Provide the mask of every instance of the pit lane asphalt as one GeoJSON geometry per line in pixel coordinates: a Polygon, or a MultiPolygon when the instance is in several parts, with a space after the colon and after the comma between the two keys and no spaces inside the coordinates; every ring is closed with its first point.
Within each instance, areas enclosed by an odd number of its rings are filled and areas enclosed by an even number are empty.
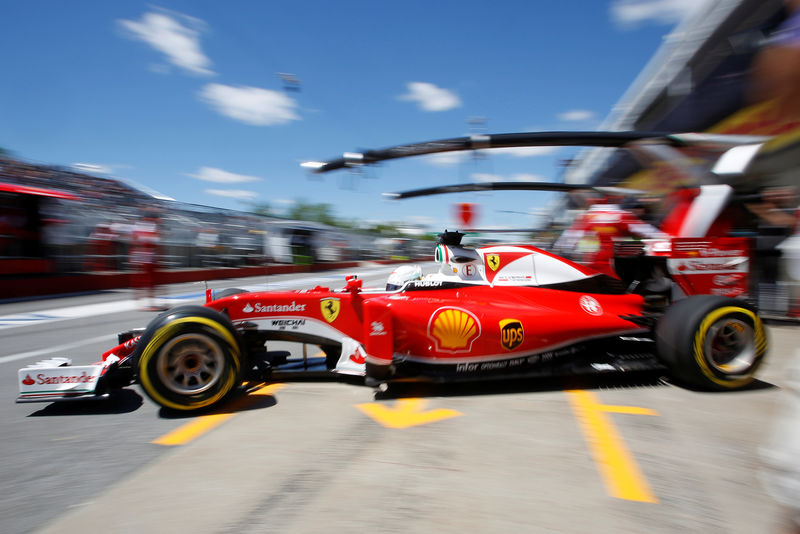
{"type": "MultiPolygon", "coordinates": [[[[349,383],[310,381],[288,383],[270,395],[249,396],[222,424],[180,445],[164,446],[153,442],[198,418],[171,418],[132,387],[112,401],[62,404],[12,404],[16,394],[16,370],[29,360],[0,361],[2,440],[0,459],[0,532],[209,532],[449,532],[682,532],[725,533],[777,532],[778,509],[758,481],[758,450],[772,419],[784,371],[800,340],[796,326],[770,326],[771,351],[758,386],[747,391],[719,394],[692,391],[665,383],[656,376],[610,377],[594,380],[532,380],[438,388],[412,386],[391,390],[376,401],[373,389],[349,383]],[[452,410],[461,414],[406,428],[388,428],[365,414],[363,405],[378,404],[389,410],[401,410],[409,397],[421,400],[411,411],[452,410]],[[638,471],[642,479],[626,482],[649,489],[652,500],[615,496],[614,479],[624,478],[625,467],[638,471]],[[628,465],[611,457],[627,451],[628,465]]],[[[154,314],[132,310],[0,330],[0,358],[108,336],[71,351],[76,363],[88,363],[113,344],[116,332],[145,324],[154,314]]],[[[128,291],[51,300],[0,305],[0,317],[129,299],[128,291]]],[[[202,286],[167,287],[167,294],[202,293],[202,286]]],[[[253,280],[217,282],[214,287],[248,286],[253,280]]],[[[388,273],[364,277],[367,285],[377,285],[388,273]]],[[[348,273],[332,273],[331,288],[348,273]]],[[[272,283],[289,283],[287,277],[273,277],[272,283]]]]}

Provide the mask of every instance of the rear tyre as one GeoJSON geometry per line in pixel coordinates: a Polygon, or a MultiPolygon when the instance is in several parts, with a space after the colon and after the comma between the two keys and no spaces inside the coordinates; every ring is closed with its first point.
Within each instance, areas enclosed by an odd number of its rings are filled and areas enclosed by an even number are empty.
{"type": "Polygon", "coordinates": [[[168,312],[155,319],[142,336],[137,361],[138,378],[143,390],[156,403],[166,408],[183,411],[192,411],[209,409],[219,404],[233,392],[241,382],[243,360],[239,341],[235,331],[225,316],[214,310],[202,307],[186,306],[168,312]]]}
{"type": "Polygon", "coordinates": [[[659,356],[672,372],[673,376],[684,383],[704,389],[719,390],[732,390],[741,388],[752,382],[767,350],[767,336],[762,321],[751,306],[739,300],[711,295],[700,295],[684,299],[669,308],[657,326],[656,333],[657,348],[659,356]]]}

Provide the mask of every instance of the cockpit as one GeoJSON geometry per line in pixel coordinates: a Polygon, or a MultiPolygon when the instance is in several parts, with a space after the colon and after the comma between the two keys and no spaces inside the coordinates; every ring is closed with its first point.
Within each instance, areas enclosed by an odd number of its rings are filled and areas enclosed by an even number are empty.
{"type": "Polygon", "coordinates": [[[592,270],[532,246],[522,245],[499,245],[477,248],[461,246],[461,239],[464,234],[446,231],[442,234],[434,252],[434,260],[439,266],[437,272],[423,276],[420,266],[402,266],[394,271],[387,282],[387,290],[394,291],[401,289],[408,282],[420,280],[499,286],[543,286],[568,283],[586,279],[597,274],[592,270]]]}

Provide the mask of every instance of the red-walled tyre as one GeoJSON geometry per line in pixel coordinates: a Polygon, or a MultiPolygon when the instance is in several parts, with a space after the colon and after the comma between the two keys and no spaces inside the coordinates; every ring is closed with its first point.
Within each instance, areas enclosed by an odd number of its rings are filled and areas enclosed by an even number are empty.
{"type": "Polygon", "coordinates": [[[685,298],[670,307],[657,325],[656,336],[658,354],[675,378],[689,385],[712,390],[732,390],[741,388],[752,382],[767,350],[767,338],[764,325],[754,309],[745,302],[735,299],[710,295],[701,295],[685,298]]]}

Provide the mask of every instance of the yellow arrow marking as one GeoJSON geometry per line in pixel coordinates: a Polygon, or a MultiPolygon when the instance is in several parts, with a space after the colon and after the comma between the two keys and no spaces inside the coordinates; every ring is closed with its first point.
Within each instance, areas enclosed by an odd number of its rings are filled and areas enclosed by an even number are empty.
{"type": "MultiPolygon", "coordinates": [[[[203,415],[156,439],[152,443],[160,445],[171,446],[184,444],[211,430],[236,415],[236,411],[232,413],[220,413],[203,415]]],[[[245,398],[260,395],[271,395],[278,390],[285,384],[269,384],[251,392],[245,398]]]]}
{"type": "Polygon", "coordinates": [[[412,398],[397,400],[393,408],[377,403],[370,403],[360,404],[355,407],[382,425],[389,428],[404,428],[426,424],[449,418],[464,415],[460,412],[448,409],[438,409],[423,411],[427,403],[426,399],[412,398]]]}
{"type": "Polygon", "coordinates": [[[593,456],[610,494],[614,497],[627,500],[654,503],[659,502],[652,492],[646,479],[639,469],[636,463],[606,412],[648,415],[658,415],[657,412],[643,408],[605,405],[599,403],[592,392],[580,390],[572,390],[566,392],[582,429],[584,436],[592,451],[593,456]]]}

